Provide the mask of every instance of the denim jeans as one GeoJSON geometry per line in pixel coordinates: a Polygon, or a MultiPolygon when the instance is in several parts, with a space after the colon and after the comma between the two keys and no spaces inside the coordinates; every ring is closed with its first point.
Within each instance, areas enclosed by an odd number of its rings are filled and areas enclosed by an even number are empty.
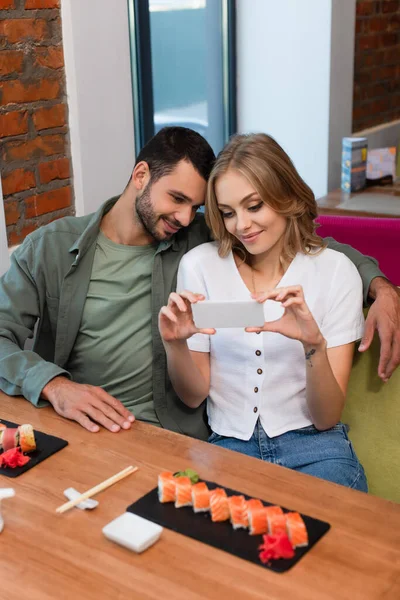
{"type": "Polygon", "coordinates": [[[367,482],[363,467],[358,460],[347,434],[345,426],[341,423],[326,431],[319,431],[312,425],[297,430],[293,430],[273,438],[268,437],[258,420],[251,438],[247,441],[231,437],[225,437],[212,432],[208,441],[216,445],[308,474],[355,489],[366,492],[368,491],[367,482]]]}

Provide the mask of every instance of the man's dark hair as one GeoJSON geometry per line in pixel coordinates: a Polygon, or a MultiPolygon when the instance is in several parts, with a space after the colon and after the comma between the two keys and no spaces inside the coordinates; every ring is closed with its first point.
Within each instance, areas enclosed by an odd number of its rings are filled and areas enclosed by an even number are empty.
{"type": "Polygon", "coordinates": [[[181,160],[189,161],[201,176],[207,181],[215,160],[215,155],[209,143],[197,132],[188,128],[176,126],[162,128],[142,149],[137,157],[135,165],[144,160],[149,166],[151,183],[155,182],[172,171],[181,160]]]}

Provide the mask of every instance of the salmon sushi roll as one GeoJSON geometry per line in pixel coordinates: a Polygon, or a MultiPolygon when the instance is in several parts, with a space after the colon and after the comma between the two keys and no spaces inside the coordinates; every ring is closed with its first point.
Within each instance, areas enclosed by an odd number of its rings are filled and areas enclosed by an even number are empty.
{"type": "Polygon", "coordinates": [[[286,523],[288,536],[294,548],[299,547],[303,547],[308,545],[308,535],[306,527],[304,522],[301,516],[298,512],[290,512],[286,514],[286,523]]]}
{"type": "Polygon", "coordinates": [[[280,506],[267,506],[266,509],[266,513],[268,529],[268,534],[273,535],[284,533],[287,534],[286,523],[286,516],[280,506]]]}
{"type": "Polygon", "coordinates": [[[191,490],[192,496],[192,503],[194,512],[206,512],[210,510],[210,492],[205,482],[198,482],[192,486],[191,490]]]}
{"type": "Polygon", "coordinates": [[[214,522],[224,521],[229,519],[230,515],[229,509],[228,500],[225,490],[221,488],[217,488],[210,491],[210,504],[211,520],[214,522]]]}
{"type": "Polygon", "coordinates": [[[245,530],[248,526],[247,505],[245,498],[241,494],[236,496],[230,496],[228,499],[228,503],[230,514],[230,518],[232,525],[234,529],[245,528],[245,530]]]}
{"type": "Polygon", "coordinates": [[[176,479],[171,472],[166,471],[159,474],[158,479],[158,495],[160,503],[175,502],[176,484],[176,479]]]}
{"type": "Polygon", "coordinates": [[[266,508],[259,499],[251,499],[247,501],[247,510],[249,526],[249,531],[250,535],[258,535],[263,534],[267,532],[267,527],[266,508]]]}
{"type": "Polygon", "coordinates": [[[175,507],[179,508],[192,505],[192,485],[189,477],[186,476],[176,477],[176,486],[175,507]]]}

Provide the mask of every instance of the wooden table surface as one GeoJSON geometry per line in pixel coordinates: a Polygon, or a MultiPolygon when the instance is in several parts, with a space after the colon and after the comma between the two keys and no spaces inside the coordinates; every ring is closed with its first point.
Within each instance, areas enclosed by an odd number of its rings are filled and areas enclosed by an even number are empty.
{"type": "Polygon", "coordinates": [[[326,195],[317,199],[318,213],[320,215],[362,216],[367,217],[400,218],[400,180],[391,185],[381,186],[372,186],[356,192],[350,193],[344,192],[340,189],[333,190],[326,195]]]}
{"type": "Polygon", "coordinates": [[[68,439],[67,447],[16,479],[0,476],[1,487],[15,487],[16,497],[2,501],[5,527],[0,536],[0,600],[37,600],[170,599],[177,600],[218,599],[363,600],[400,598],[400,505],[339,486],[138,422],[129,431],[112,434],[104,430],[95,434],[87,432],[78,425],[60,418],[51,408],[37,409],[24,400],[0,394],[0,418],[20,423],[31,423],[36,429],[68,439]],[[128,505],[156,486],[158,472],[165,469],[175,471],[191,466],[204,478],[329,522],[332,528],[289,572],[278,574],[166,529],[158,542],[140,556],[107,540],[102,533],[103,526],[124,512],[128,505]],[[131,464],[138,465],[139,471],[98,495],[99,506],[91,512],[74,508],[61,516],[54,509],[65,501],[63,490],[71,486],[82,492],[131,464]]]}

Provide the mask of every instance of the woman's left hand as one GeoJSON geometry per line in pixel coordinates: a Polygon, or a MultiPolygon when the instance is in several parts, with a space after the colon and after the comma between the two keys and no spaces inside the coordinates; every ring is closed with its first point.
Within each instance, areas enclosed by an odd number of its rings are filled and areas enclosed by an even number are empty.
{"type": "Polygon", "coordinates": [[[298,340],[308,347],[324,343],[324,339],[320,330],[305,301],[303,289],[300,285],[277,288],[260,295],[252,294],[252,297],[260,303],[264,303],[267,300],[272,300],[281,303],[285,311],[283,315],[280,319],[269,322],[265,322],[263,327],[250,327],[246,328],[246,332],[260,332],[262,331],[279,333],[289,338],[298,340]]]}

